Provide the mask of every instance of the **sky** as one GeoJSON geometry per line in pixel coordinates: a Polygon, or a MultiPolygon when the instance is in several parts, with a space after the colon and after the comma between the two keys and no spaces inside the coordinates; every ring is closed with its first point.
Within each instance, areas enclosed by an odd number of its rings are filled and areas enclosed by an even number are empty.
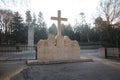
{"type": "MultiPolygon", "coordinates": [[[[47,24],[49,27],[52,23],[56,23],[57,22],[50,19],[51,16],[56,16],[57,18],[57,11],[60,10],[61,10],[61,16],[65,18],[68,18],[68,21],[67,22],[63,22],[61,23],[67,24],[71,23],[69,24],[74,25],[76,23],[76,19],[79,23],[80,19],[80,13],[83,12],[84,12],[86,21],[87,23],[91,23],[91,25],[94,21],[94,17],[96,16],[96,8],[98,5],[99,0],[28,0],[28,2],[24,0],[24,2],[21,2],[24,4],[14,4],[14,6],[10,5],[14,3],[8,2],[10,3],[6,5],[8,6],[4,6],[4,4],[0,2],[1,5],[0,6],[7,9],[11,9],[11,10],[20,12],[20,13],[24,18],[25,16],[25,12],[28,8],[33,14],[34,11],[37,16],[39,11],[40,13],[40,10],[43,14],[44,20],[47,24]]],[[[18,0],[17,0],[18,2],[20,1],[18,0]]],[[[7,0],[9,1],[11,0],[7,0]]]]}

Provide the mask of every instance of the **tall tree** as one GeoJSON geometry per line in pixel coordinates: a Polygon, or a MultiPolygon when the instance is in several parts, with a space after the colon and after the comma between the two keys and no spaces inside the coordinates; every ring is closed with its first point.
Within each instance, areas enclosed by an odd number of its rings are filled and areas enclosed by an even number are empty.
{"type": "Polygon", "coordinates": [[[35,26],[37,25],[36,21],[37,21],[35,13],[33,13],[32,25],[35,26]]]}
{"type": "Polygon", "coordinates": [[[3,38],[3,33],[1,28],[0,30],[0,44],[2,44],[3,38]]]}
{"type": "MultiPolygon", "coordinates": [[[[102,21],[96,24],[100,24],[101,25],[101,29],[100,27],[99,31],[104,31],[105,34],[103,35],[107,36],[105,37],[104,38],[107,38],[107,42],[110,42],[108,43],[113,44],[114,39],[112,39],[111,29],[112,30],[114,31],[115,30],[111,28],[113,27],[118,28],[120,29],[120,0],[100,0],[100,4],[98,8],[98,11],[99,15],[102,19],[102,21]]],[[[103,38],[104,37],[102,36],[100,37],[103,38]]],[[[104,33],[100,33],[102,34],[104,33]]],[[[97,19],[98,21],[98,18],[97,19]]]]}
{"type": "Polygon", "coordinates": [[[2,33],[3,31],[4,35],[3,36],[4,40],[2,40],[6,43],[8,43],[9,39],[9,35],[11,31],[10,22],[13,16],[13,12],[9,10],[6,10],[0,9],[0,28],[2,33]]]}
{"type": "Polygon", "coordinates": [[[35,34],[34,32],[34,40],[35,38],[34,42],[35,44],[41,39],[47,39],[48,38],[48,34],[47,29],[46,27],[41,27],[35,26],[37,27],[34,27],[35,32],[34,30],[35,34]]]}
{"type": "Polygon", "coordinates": [[[20,16],[18,12],[15,12],[14,16],[11,22],[11,26],[12,30],[11,36],[12,40],[16,43],[26,43],[27,37],[25,35],[27,31],[26,27],[24,26],[22,17],[20,16]]]}
{"type": "Polygon", "coordinates": [[[62,26],[62,34],[63,36],[67,36],[71,39],[74,40],[74,32],[72,26],[70,24],[66,25],[62,24],[61,28],[62,26]]]}
{"type": "Polygon", "coordinates": [[[34,41],[35,45],[40,39],[47,39],[48,35],[47,29],[47,25],[46,24],[43,20],[44,19],[43,16],[42,12],[40,11],[38,15],[38,17],[37,26],[33,29],[35,30],[34,33],[35,31],[34,37],[35,41],[34,39],[35,43],[34,41]]]}
{"type": "Polygon", "coordinates": [[[84,24],[75,26],[74,30],[75,34],[76,37],[75,37],[77,41],[82,42],[90,42],[90,26],[87,24],[82,25],[84,24]]]}
{"type": "MultiPolygon", "coordinates": [[[[112,24],[108,25],[107,21],[104,21],[101,17],[97,17],[99,18],[96,18],[95,22],[96,28],[97,33],[99,33],[98,37],[99,35],[99,41],[104,43],[101,44],[106,43],[110,43],[108,44],[113,45],[118,44],[115,42],[119,41],[119,37],[120,35],[118,34],[120,29],[118,28],[120,27],[115,27],[116,25],[112,24]],[[116,40],[115,41],[115,39],[116,39],[116,40]]],[[[118,26],[119,25],[117,25],[117,26],[118,26]]]]}
{"type": "Polygon", "coordinates": [[[20,0],[0,0],[0,3],[4,5],[5,6],[9,7],[10,10],[11,7],[18,8],[20,6],[25,7],[29,7],[31,5],[29,5],[31,1],[32,0],[22,0],[24,1],[20,0]]]}
{"type": "Polygon", "coordinates": [[[80,44],[81,37],[80,39],[81,29],[79,25],[75,25],[74,28],[75,40],[77,40],[80,44]]]}
{"type": "MultiPolygon", "coordinates": [[[[100,19],[101,16],[101,22],[96,23],[98,24],[102,27],[99,28],[99,32],[102,32],[100,36],[101,40],[103,40],[109,42],[111,44],[113,44],[114,40],[115,39],[111,39],[113,38],[111,32],[112,29],[113,31],[115,30],[111,27],[117,27],[118,28],[119,27],[120,17],[120,0],[101,0],[100,3],[99,8],[98,6],[100,15],[98,16],[100,16],[99,19],[100,19]]],[[[97,21],[98,19],[98,18],[96,19],[97,21]]]]}
{"type": "Polygon", "coordinates": [[[26,13],[26,22],[29,27],[30,27],[32,22],[32,18],[30,10],[27,10],[26,13]]]}
{"type": "Polygon", "coordinates": [[[101,17],[106,21],[107,21],[107,25],[110,26],[108,25],[113,25],[119,22],[120,20],[120,0],[100,0],[100,6],[97,8],[99,8],[98,11],[99,12],[101,17]]]}
{"type": "Polygon", "coordinates": [[[37,22],[39,27],[43,27],[42,24],[43,26],[43,21],[44,17],[43,19],[43,13],[40,11],[38,14],[38,22],[37,22]]]}

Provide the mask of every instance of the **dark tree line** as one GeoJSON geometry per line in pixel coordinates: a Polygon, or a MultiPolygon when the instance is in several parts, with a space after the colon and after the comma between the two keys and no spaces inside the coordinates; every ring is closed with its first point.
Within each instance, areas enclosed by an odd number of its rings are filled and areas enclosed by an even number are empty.
{"type": "Polygon", "coordinates": [[[25,14],[26,14],[26,18],[25,22],[24,20],[18,12],[13,12],[9,10],[2,10],[1,8],[0,12],[1,16],[0,14],[0,44],[8,44],[6,45],[11,44],[27,44],[28,42],[27,43],[28,35],[28,29],[31,27],[35,28],[34,29],[34,37],[35,41],[34,39],[35,43],[34,41],[35,45],[40,39],[47,39],[48,35],[46,23],[43,20],[43,16],[42,12],[39,12],[37,19],[35,14],[32,15],[34,16],[32,16],[30,11],[28,9],[25,14]]]}
{"type": "MultiPolygon", "coordinates": [[[[119,0],[102,0],[100,3],[99,10],[100,8],[99,12],[101,15],[96,18],[94,23],[95,25],[94,27],[90,27],[92,26],[86,23],[82,23],[81,23],[73,25],[73,26],[69,24],[67,25],[62,24],[61,29],[62,27],[62,35],[65,36],[70,36],[68,37],[72,40],[76,40],[78,41],[80,45],[96,45],[113,46],[120,46],[120,4],[119,6],[120,2],[119,0]]],[[[57,29],[56,24],[53,24],[48,28],[47,29],[47,25],[44,20],[43,15],[41,11],[39,13],[37,17],[34,12],[33,15],[30,10],[27,10],[25,14],[26,14],[26,18],[25,22],[24,20],[18,12],[13,12],[9,10],[6,10],[0,9],[0,44],[27,44],[28,34],[28,29],[31,27],[35,28],[34,29],[34,43],[37,44],[37,42],[41,39],[47,39],[49,35],[49,34],[56,35],[57,33],[57,29]]],[[[84,16],[84,14],[80,14],[83,16],[84,16]]],[[[81,22],[85,21],[83,20],[81,20],[81,22]]]]}
{"type": "MultiPolygon", "coordinates": [[[[120,28],[116,28],[112,26],[107,27],[103,25],[101,25],[105,28],[101,28],[97,27],[97,24],[95,27],[91,27],[91,26],[87,24],[81,25],[82,24],[78,25],[70,26],[72,25],[66,25],[62,24],[62,35],[65,36],[70,36],[68,37],[72,40],[76,40],[78,41],[80,45],[96,45],[111,46],[118,46],[116,47],[120,46],[120,28]]],[[[49,34],[56,35],[57,33],[57,29],[55,24],[52,24],[49,28],[48,30],[49,34]]]]}
{"type": "MultiPolygon", "coordinates": [[[[38,18],[34,13],[33,16],[32,16],[30,11],[28,9],[26,12],[26,20],[24,23],[23,19],[18,12],[13,12],[9,11],[7,12],[11,15],[8,17],[6,15],[5,15],[6,13],[5,11],[4,15],[2,15],[1,14],[0,33],[0,44],[4,44],[2,43],[9,44],[27,44],[28,35],[28,31],[29,27],[34,27],[34,43],[37,44],[37,42],[41,39],[47,39],[49,34],[56,35],[57,33],[57,29],[56,24],[52,24],[47,30],[47,26],[45,22],[44,21],[42,12],[39,13],[38,18]],[[6,16],[7,17],[1,18],[4,16],[6,16]],[[6,23],[6,18],[8,19],[6,23]],[[6,24],[8,25],[3,25],[6,24]]],[[[104,45],[115,46],[119,46],[120,44],[120,28],[118,24],[116,25],[107,25],[107,21],[103,20],[101,17],[97,17],[95,21],[95,27],[91,27],[90,25],[86,23],[87,24],[82,24],[71,26],[70,24],[66,25],[62,24],[61,29],[62,27],[62,35],[65,36],[70,36],[68,37],[72,40],[76,40],[78,41],[80,45],[94,45],[92,44],[99,45],[104,45]]],[[[2,14],[3,14],[3,11],[2,13],[0,12],[2,14]]]]}

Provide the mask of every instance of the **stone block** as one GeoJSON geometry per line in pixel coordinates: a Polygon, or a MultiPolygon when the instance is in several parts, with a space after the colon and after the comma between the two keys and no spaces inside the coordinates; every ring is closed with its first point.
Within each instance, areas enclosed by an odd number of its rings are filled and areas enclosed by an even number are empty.
{"type": "MultiPolygon", "coordinates": [[[[119,58],[120,56],[119,48],[106,48],[106,56],[109,57],[114,57],[119,58]]],[[[105,48],[99,48],[99,57],[104,58],[105,58],[105,48]]]]}
{"type": "Polygon", "coordinates": [[[120,58],[119,57],[119,53],[120,55],[119,50],[119,48],[107,48],[107,54],[108,52],[107,56],[114,57],[120,58]]]}
{"type": "Polygon", "coordinates": [[[98,49],[99,55],[100,58],[105,58],[105,48],[100,48],[98,49]]]}
{"type": "Polygon", "coordinates": [[[50,35],[47,40],[40,40],[37,45],[37,59],[44,62],[45,61],[49,61],[47,62],[52,61],[59,61],[78,60],[80,59],[80,47],[77,41],[72,41],[68,38],[70,37],[64,36],[66,37],[61,36],[57,36],[55,37],[51,35],[50,35]]]}

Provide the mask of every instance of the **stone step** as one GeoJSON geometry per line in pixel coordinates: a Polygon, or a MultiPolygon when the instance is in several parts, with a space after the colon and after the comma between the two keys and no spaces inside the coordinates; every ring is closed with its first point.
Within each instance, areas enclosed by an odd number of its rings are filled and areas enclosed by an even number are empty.
{"type": "Polygon", "coordinates": [[[27,61],[27,65],[38,65],[51,64],[56,64],[69,63],[82,62],[93,62],[93,59],[86,59],[88,58],[84,59],[74,60],[65,60],[53,61],[47,61],[35,60],[29,60],[27,61]]]}

